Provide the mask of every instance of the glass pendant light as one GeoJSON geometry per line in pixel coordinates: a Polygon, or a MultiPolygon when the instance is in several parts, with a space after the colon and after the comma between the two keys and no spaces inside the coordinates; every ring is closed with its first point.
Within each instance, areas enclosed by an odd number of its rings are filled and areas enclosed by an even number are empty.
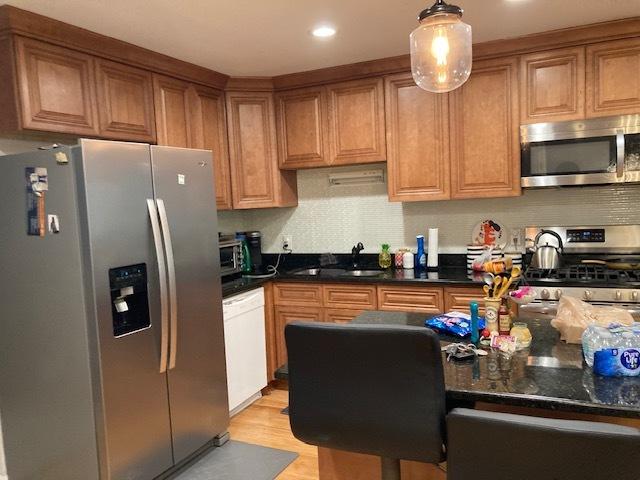
{"type": "Polygon", "coordinates": [[[412,71],[414,80],[419,87],[430,92],[441,93],[453,90],[461,86],[470,76],[472,65],[472,28],[461,20],[462,14],[462,9],[454,5],[447,4],[442,0],[437,0],[434,5],[422,11],[419,16],[420,25],[410,34],[410,44],[412,71]]]}

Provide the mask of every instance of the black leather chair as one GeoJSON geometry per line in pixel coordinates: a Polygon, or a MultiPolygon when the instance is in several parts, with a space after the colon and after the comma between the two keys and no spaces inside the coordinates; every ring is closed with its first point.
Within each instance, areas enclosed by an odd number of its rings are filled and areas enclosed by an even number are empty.
{"type": "Polygon", "coordinates": [[[289,412],[291,427],[295,437],[306,443],[323,447],[380,456],[382,460],[382,480],[400,480],[400,459],[437,463],[444,459],[445,430],[445,391],[439,338],[431,330],[420,327],[382,325],[348,325],[293,322],[285,328],[289,373],[289,412]]]}
{"type": "Polygon", "coordinates": [[[580,480],[640,479],[640,429],[604,423],[553,419],[461,409],[452,410],[447,419],[448,432],[447,467],[447,480],[580,480]]]}

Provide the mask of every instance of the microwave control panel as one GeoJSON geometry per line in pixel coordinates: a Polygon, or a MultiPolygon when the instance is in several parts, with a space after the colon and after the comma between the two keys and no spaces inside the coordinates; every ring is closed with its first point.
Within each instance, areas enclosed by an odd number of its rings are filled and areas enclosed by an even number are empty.
{"type": "Polygon", "coordinates": [[[598,229],[567,229],[566,234],[566,239],[567,243],[605,243],[605,229],[598,229]]]}

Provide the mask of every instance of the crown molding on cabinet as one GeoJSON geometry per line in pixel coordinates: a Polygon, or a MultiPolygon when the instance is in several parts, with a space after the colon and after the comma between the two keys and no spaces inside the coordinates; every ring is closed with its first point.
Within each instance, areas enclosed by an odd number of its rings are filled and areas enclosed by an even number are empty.
{"type": "Polygon", "coordinates": [[[227,91],[237,91],[270,92],[274,90],[273,78],[269,77],[230,77],[227,82],[225,89],[227,91]]]}
{"type": "Polygon", "coordinates": [[[109,37],[63,22],[8,5],[1,5],[0,10],[0,38],[10,34],[20,35],[122,63],[160,73],[176,78],[209,86],[220,89],[224,88],[229,77],[224,74],[161,54],[132,44],[109,37]]]}
{"type": "MultiPolygon", "coordinates": [[[[635,37],[640,36],[640,17],[629,18],[581,26],[480,43],[472,45],[474,61],[493,58],[523,54],[619,39],[635,37]]],[[[320,69],[277,76],[273,78],[275,90],[280,90],[304,87],[382,75],[406,72],[412,70],[409,54],[320,69]]]]}

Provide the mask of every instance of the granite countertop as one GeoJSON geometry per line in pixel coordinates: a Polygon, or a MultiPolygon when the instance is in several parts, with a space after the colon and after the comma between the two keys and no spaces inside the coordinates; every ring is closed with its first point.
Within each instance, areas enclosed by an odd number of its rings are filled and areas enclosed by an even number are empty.
{"type": "MultiPolygon", "coordinates": [[[[628,377],[609,378],[596,376],[583,361],[581,345],[567,344],[560,341],[558,332],[550,325],[549,320],[535,320],[527,321],[533,336],[532,346],[508,357],[496,351],[490,351],[488,356],[465,362],[447,362],[443,354],[447,400],[454,402],[482,402],[620,417],[640,418],[640,378],[628,377]]],[[[358,316],[352,323],[365,324],[389,324],[423,326],[427,316],[417,313],[369,311],[358,316]]],[[[276,376],[281,379],[287,379],[286,365],[279,369],[276,376]]],[[[440,336],[444,344],[457,340],[452,337],[440,336]]]]}
{"type": "Polygon", "coordinates": [[[230,281],[222,282],[222,297],[225,298],[244,292],[258,288],[273,279],[275,277],[265,278],[246,278],[242,277],[230,281]]]}

